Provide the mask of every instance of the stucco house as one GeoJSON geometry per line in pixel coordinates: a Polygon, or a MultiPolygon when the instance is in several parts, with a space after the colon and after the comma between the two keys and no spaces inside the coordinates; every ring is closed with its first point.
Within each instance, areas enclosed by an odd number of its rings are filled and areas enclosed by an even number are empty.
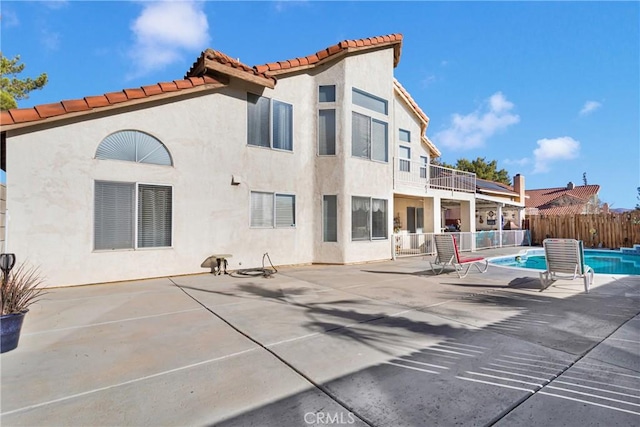
{"type": "Polygon", "coordinates": [[[320,263],[354,263],[390,259],[395,218],[406,231],[441,232],[445,202],[459,205],[464,231],[475,231],[476,182],[473,174],[430,165],[430,158],[441,154],[425,134],[430,120],[393,75],[401,57],[402,34],[345,41],[307,56],[251,67],[210,48],[201,53],[182,79],[51,104],[1,112],[2,170],[6,171],[7,242],[4,249],[39,266],[51,286],[84,284],[205,272],[200,263],[214,253],[230,253],[229,269],[259,266],[265,252],[276,265],[320,263]]]}
{"type": "Polygon", "coordinates": [[[599,195],[600,185],[587,185],[577,186],[570,181],[565,187],[560,187],[526,190],[527,199],[526,202],[526,213],[529,215],[576,215],[592,213],[599,213],[602,208],[600,207],[598,193],[599,195]]]}

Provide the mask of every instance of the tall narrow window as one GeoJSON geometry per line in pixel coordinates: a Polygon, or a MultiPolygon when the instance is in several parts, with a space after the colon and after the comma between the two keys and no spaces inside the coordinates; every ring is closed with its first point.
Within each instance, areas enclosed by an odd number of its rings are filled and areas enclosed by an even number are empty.
{"type": "Polygon", "coordinates": [[[427,171],[428,165],[428,158],[425,156],[421,156],[420,159],[420,177],[424,179],[428,177],[427,171]]]}
{"type": "Polygon", "coordinates": [[[376,160],[384,162],[388,162],[388,143],[387,124],[383,122],[376,120],[372,120],[371,126],[372,126],[371,150],[372,154],[372,160],[376,160]]]}
{"type": "Polygon", "coordinates": [[[318,123],[318,155],[335,155],[336,137],[336,124],[335,109],[319,110],[318,123]]]}
{"type": "Polygon", "coordinates": [[[372,199],[372,215],[371,219],[372,225],[372,239],[387,239],[387,232],[388,228],[387,223],[387,200],[379,199],[372,199]]]}
{"type": "Polygon", "coordinates": [[[323,198],[323,242],[337,242],[337,196],[333,195],[325,195],[323,198]]]}
{"type": "Polygon", "coordinates": [[[410,172],[410,166],[411,152],[410,147],[399,146],[398,150],[399,164],[399,170],[403,172],[410,172]]]}
{"type": "Polygon", "coordinates": [[[247,93],[247,110],[248,124],[247,132],[248,144],[251,145],[291,151],[293,150],[293,105],[265,97],[247,93]]]}
{"type": "Polygon", "coordinates": [[[352,197],[352,240],[370,240],[370,212],[371,208],[370,204],[371,200],[367,197],[352,197]]]}

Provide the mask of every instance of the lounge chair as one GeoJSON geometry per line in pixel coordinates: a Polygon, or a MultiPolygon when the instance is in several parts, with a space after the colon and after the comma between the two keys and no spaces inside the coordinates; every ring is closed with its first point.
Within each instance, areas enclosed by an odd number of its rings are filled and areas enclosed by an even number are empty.
{"type": "Polygon", "coordinates": [[[543,242],[547,267],[545,271],[540,273],[541,291],[547,289],[555,280],[564,279],[573,280],[577,278],[583,278],[584,283],[585,293],[588,293],[594,277],[594,273],[593,269],[584,263],[584,259],[583,242],[575,239],[545,239],[543,242]]]}
{"type": "Polygon", "coordinates": [[[483,257],[461,257],[458,248],[455,238],[452,234],[442,233],[444,234],[435,234],[434,238],[437,254],[435,262],[430,262],[431,268],[435,275],[441,274],[444,271],[445,267],[450,266],[454,268],[460,278],[466,277],[472,267],[476,267],[480,273],[486,272],[488,268],[488,261],[483,257]],[[436,267],[440,267],[436,273],[436,267]],[[480,265],[484,262],[484,266],[480,265]]]}

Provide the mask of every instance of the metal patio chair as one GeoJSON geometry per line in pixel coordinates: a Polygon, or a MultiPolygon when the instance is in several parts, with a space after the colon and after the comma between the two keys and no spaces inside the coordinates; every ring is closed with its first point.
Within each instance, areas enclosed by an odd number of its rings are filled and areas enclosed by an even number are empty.
{"type": "Polygon", "coordinates": [[[454,236],[450,234],[444,233],[442,234],[435,234],[434,237],[437,255],[435,262],[430,262],[432,271],[437,275],[442,273],[447,266],[452,266],[460,278],[466,277],[472,267],[477,268],[480,273],[486,272],[488,268],[488,261],[483,257],[464,257],[460,256],[457,244],[454,236]],[[436,273],[436,267],[440,267],[438,271],[436,273]],[[484,266],[480,265],[484,262],[484,266]]]}
{"type": "Polygon", "coordinates": [[[572,239],[560,239],[552,238],[543,240],[547,269],[540,273],[541,291],[545,290],[555,281],[561,279],[573,280],[577,278],[582,278],[584,282],[585,293],[588,293],[594,277],[594,270],[584,262],[584,258],[583,241],[572,239]]]}

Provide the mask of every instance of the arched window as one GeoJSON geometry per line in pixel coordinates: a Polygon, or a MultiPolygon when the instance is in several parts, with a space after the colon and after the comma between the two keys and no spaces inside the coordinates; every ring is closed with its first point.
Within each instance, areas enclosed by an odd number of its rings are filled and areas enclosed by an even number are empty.
{"type": "Polygon", "coordinates": [[[171,155],[163,144],[158,140],[149,134],[135,130],[122,130],[114,133],[106,137],[100,144],[96,152],[96,159],[106,159],[130,161],[140,163],[154,164],[161,165],[172,166],[172,162],[171,155]]]}

